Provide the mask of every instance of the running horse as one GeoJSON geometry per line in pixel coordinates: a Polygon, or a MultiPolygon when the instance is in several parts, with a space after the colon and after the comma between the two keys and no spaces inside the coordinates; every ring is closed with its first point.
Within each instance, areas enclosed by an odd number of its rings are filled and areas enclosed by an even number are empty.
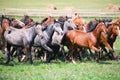
{"type": "Polygon", "coordinates": [[[20,48],[18,47],[25,48],[27,51],[27,55],[29,56],[27,56],[30,60],[31,65],[33,62],[32,60],[31,49],[33,42],[33,41],[37,34],[40,36],[42,35],[42,31],[43,27],[39,24],[35,23],[37,24],[33,25],[33,27],[26,29],[16,29],[14,30],[10,29],[10,23],[8,19],[4,18],[3,18],[1,22],[1,26],[4,30],[4,39],[6,43],[5,47],[6,47],[5,51],[6,49],[7,58],[6,63],[9,63],[10,61],[11,54],[10,51],[10,47],[13,46],[17,47],[20,48]]]}
{"type": "Polygon", "coordinates": [[[98,63],[99,59],[99,55],[100,49],[99,50],[100,46],[100,43],[104,44],[110,51],[114,51],[113,50],[110,46],[107,41],[107,31],[106,33],[107,29],[104,23],[100,22],[102,23],[99,23],[95,29],[96,30],[94,30],[91,32],[85,33],[87,32],[82,32],[78,30],[72,30],[67,32],[69,33],[66,34],[69,44],[68,44],[70,56],[71,56],[71,59],[73,63],[76,63],[74,59],[74,54],[73,56],[74,48],[75,50],[78,46],[82,48],[88,48],[94,50],[96,52],[96,56],[95,59],[98,63]]]}
{"type": "MultiPolygon", "coordinates": [[[[117,36],[119,36],[120,35],[119,32],[120,34],[119,28],[120,30],[120,19],[116,20],[116,22],[115,22],[110,19],[108,19],[104,20],[106,19],[100,20],[95,19],[95,20],[89,22],[86,27],[87,32],[90,32],[94,30],[99,22],[104,22],[108,31],[107,34],[108,35],[107,38],[108,43],[109,43],[113,50],[115,49],[113,49],[113,45],[116,40],[117,36]]],[[[105,47],[106,46],[101,45],[104,52],[105,51],[107,54],[105,56],[107,55],[110,56],[108,57],[114,60],[117,58],[114,50],[112,53],[109,52],[109,55],[108,53],[105,47]]],[[[103,54],[101,54],[100,56],[102,59],[103,55],[103,54]]]]}
{"type": "MultiPolygon", "coordinates": [[[[107,27],[108,31],[107,34],[108,34],[107,38],[109,38],[107,40],[110,45],[114,51],[114,49],[113,46],[115,41],[116,41],[117,36],[120,37],[120,28],[119,24],[115,23],[110,23],[112,24],[107,27]]],[[[105,54],[108,55],[112,60],[116,60],[117,58],[116,54],[114,53],[116,52],[114,52],[110,54],[110,51],[109,54],[105,54]]],[[[103,49],[106,53],[107,51],[104,46],[103,49]]]]}
{"type": "Polygon", "coordinates": [[[13,18],[11,19],[8,17],[6,17],[3,15],[2,15],[1,20],[0,24],[1,22],[0,29],[0,48],[4,54],[4,40],[3,35],[6,30],[5,31],[6,27],[7,26],[9,26],[5,23],[9,23],[11,29],[15,30],[15,28],[20,28],[24,26],[25,24],[19,20],[13,18]],[[3,21],[3,19],[4,19],[4,20],[3,21]],[[3,23],[3,24],[2,25],[2,23],[3,23]]]}

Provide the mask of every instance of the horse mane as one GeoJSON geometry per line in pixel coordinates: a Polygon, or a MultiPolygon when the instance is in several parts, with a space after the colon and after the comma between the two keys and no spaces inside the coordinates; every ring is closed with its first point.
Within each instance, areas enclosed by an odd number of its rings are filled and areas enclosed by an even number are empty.
{"type": "Polygon", "coordinates": [[[49,16],[47,17],[41,21],[41,25],[46,26],[50,25],[53,21],[54,24],[55,19],[51,16],[49,16]]]}
{"type": "Polygon", "coordinates": [[[94,30],[98,24],[98,22],[94,21],[90,21],[87,25],[87,32],[90,32],[94,30]]]}
{"type": "Polygon", "coordinates": [[[46,18],[45,18],[40,22],[41,26],[44,22],[48,20],[47,16],[46,18]]]}

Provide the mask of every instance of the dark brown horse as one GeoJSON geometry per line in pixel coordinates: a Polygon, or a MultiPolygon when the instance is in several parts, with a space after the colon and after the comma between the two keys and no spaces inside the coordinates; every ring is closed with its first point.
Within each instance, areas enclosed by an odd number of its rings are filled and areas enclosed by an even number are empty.
{"type": "Polygon", "coordinates": [[[105,45],[107,47],[108,47],[109,50],[112,51],[112,49],[108,43],[107,40],[107,34],[106,33],[107,29],[104,23],[99,23],[95,29],[96,30],[91,31],[93,32],[87,32],[89,33],[82,32],[78,30],[74,30],[68,31],[68,33],[66,35],[68,39],[69,43],[68,45],[71,58],[73,63],[75,63],[74,56],[73,55],[74,49],[78,47],[79,46],[80,47],[89,48],[95,51],[96,53],[96,61],[100,60],[99,59],[99,55],[100,49],[99,51],[100,44],[98,43],[101,43],[105,45]]]}
{"type": "MultiPolygon", "coordinates": [[[[120,38],[120,29],[118,24],[114,23],[113,22],[110,26],[109,25],[107,29],[108,29],[107,35],[108,33],[107,40],[108,42],[112,48],[113,50],[114,48],[113,47],[114,43],[116,40],[117,36],[119,36],[120,38]]],[[[117,56],[116,55],[114,51],[113,53],[109,54],[109,58],[111,54],[112,56],[111,55],[112,58],[111,59],[115,60],[117,56]]],[[[105,48],[105,47],[102,48],[105,50],[106,53],[107,51],[105,48]]],[[[106,55],[108,55],[107,53],[106,55]]]]}

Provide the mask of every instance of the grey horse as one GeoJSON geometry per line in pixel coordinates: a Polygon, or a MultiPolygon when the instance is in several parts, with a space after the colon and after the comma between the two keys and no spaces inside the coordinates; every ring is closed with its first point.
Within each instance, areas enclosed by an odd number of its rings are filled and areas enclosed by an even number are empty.
{"type": "Polygon", "coordinates": [[[10,50],[10,46],[21,47],[26,49],[27,50],[27,54],[30,60],[31,65],[33,63],[32,58],[31,52],[31,48],[33,44],[34,38],[37,36],[35,35],[39,35],[41,38],[41,35],[43,35],[42,31],[43,27],[39,24],[36,24],[31,27],[27,29],[22,29],[10,30],[12,29],[5,31],[4,36],[5,40],[7,45],[6,46],[7,59],[6,63],[9,63],[10,59],[10,54],[11,56],[10,50]]]}
{"type": "MultiPolygon", "coordinates": [[[[49,53],[52,53],[50,54],[51,56],[53,52],[54,54],[57,50],[58,51],[59,48],[57,46],[57,49],[55,49],[55,46],[53,51],[53,47],[54,45],[50,42],[52,42],[52,37],[54,32],[56,32],[60,35],[63,35],[63,31],[60,24],[57,22],[53,22],[55,23],[51,24],[48,26],[46,28],[43,32],[43,37],[40,37],[37,35],[34,40],[34,45],[32,46],[36,47],[40,47],[39,46],[49,53]],[[52,47],[51,48],[51,46],[52,46],[52,47]]],[[[50,62],[50,59],[48,59],[47,62],[50,62]]]]}

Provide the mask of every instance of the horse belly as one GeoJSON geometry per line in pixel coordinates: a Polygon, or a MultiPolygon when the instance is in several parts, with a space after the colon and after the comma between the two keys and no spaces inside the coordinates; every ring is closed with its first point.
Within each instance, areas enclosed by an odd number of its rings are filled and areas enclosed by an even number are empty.
{"type": "Polygon", "coordinates": [[[75,36],[74,43],[82,47],[88,47],[89,45],[89,40],[88,42],[89,37],[85,35],[83,36],[84,35],[80,35],[76,37],[75,36]]]}
{"type": "Polygon", "coordinates": [[[91,45],[95,45],[96,43],[96,38],[91,34],[80,32],[82,33],[79,33],[76,37],[75,36],[73,40],[75,40],[73,42],[78,45],[82,47],[87,47],[88,49],[91,45]]]}

